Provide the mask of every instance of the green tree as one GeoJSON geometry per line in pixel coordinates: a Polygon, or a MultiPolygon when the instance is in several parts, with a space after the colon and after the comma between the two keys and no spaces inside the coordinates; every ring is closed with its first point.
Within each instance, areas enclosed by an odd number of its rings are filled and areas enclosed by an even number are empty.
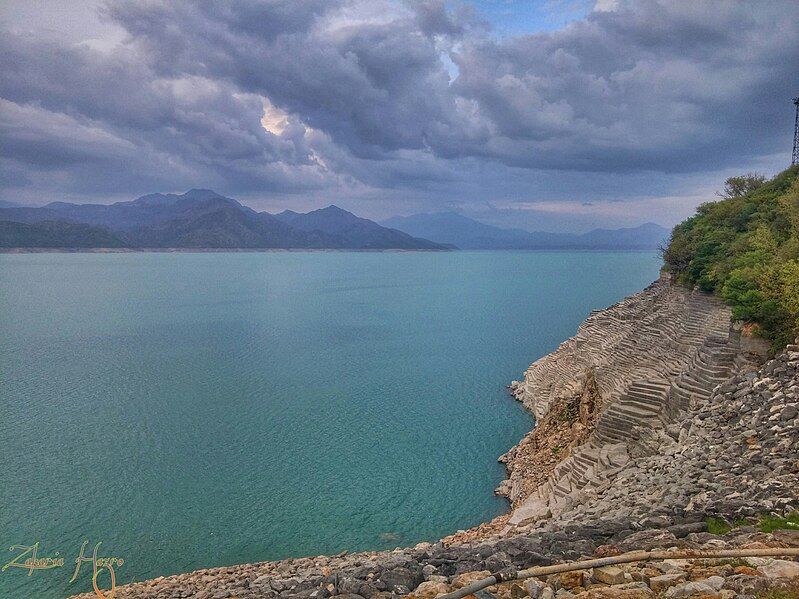
{"type": "Polygon", "coordinates": [[[725,182],[724,189],[716,194],[721,197],[727,199],[742,197],[762,187],[766,182],[766,177],[758,173],[747,173],[747,174],[728,178],[725,182]]]}
{"type": "Polygon", "coordinates": [[[752,173],[727,179],[723,192],[718,193],[725,199],[700,205],[695,216],[674,227],[669,245],[662,252],[666,266],[682,283],[707,292],[718,293],[732,309],[733,318],[759,324],[760,333],[772,341],[775,349],[799,334],[799,166],[793,166],[767,182],[761,175],[752,173]]]}
{"type": "Polygon", "coordinates": [[[744,269],[740,269],[732,272],[723,285],[721,294],[726,303],[732,306],[733,316],[736,320],[752,321],[757,319],[760,314],[760,307],[764,299],[756,281],[752,277],[752,272],[744,269]]]}

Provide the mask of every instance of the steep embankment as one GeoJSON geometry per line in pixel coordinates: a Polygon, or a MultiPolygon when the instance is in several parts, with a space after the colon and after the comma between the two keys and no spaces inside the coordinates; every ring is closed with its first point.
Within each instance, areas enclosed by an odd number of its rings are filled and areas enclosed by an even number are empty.
{"type": "Polygon", "coordinates": [[[730,329],[730,311],[716,298],[673,285],[664,277],[647,289],[589,317],[575,335],[554,352],[530,366],[523,381],[513,384],[513,394],[540,418],[545,427],[532,433],[505,457],[511,477],[504,487],[514,508],[508,524],[516,527],[527,521],[551,516],[573,503],[581,493],[603,483],[630,460],[631,451],[646,452],[644,436],[662,435],[672,422],[693,397],[704,398],[731,374],[736,361],[745,362],[739,347],[739,334],[730,329]],[[541,438],[546,428],[563,430],[567,445],[558,449],[559,462],[556,467],[542,468],[539,448],[555,436],[551,433],[541,438]]]}
{"type": "MultiPolygon", "coordinates": [[[[507,519],[443,541],[390,552],[299,559],[206,570],[129,585],[118,589],[118,598],[318,598],[341,595],[349,599],[388,599],[404,594],[429,599],[491,573],[636,549],[762,546],[799,548],[799,531],[760,532],[755,527],[767,513],[769,525],[796,526],[776,518],[799,508],[799,346],[788,346],[788,351],[756,371],[740,350],[739,334],[729,326],[729,311],[714,298],[671,285],[666,279],[608,309],[592,314],[572,339],[532,366],[514,388],[519,398],[540,416],[539,427],[508,456],[515,509],[507,519]],[[542,442],[534,436],[548,426],[560,434],[564,445],[550,469],[540,462],[542,442]],[[740,526],[725,535],[707,533],[709,516],[740,526]]],[[[552,599],[624,597],[634,599],[662,594],[676,598],[697,594],[723,598],[759,592],[799,575],[799,565],[789,560],[756,560],[712,563],[659,562],[565,574],[526,584],[504,583],[487,590],[503,599],[552,599]]]]}
{"type": "Polygon", "coordinates": [[[456,534],[446,540],[459,543],[477,537],[530,528],[534,522],[558,514],[594,488],[607,485],[634,455],[646,455],[661,436],[678,435],[675,421],[693,398],[707,398],[715,386],[727,379],[732,372],[761,359],[741,350],[740,333],[731,327],[729,309],[716,297],[673,284],[667,274],[646,289],[608,308],[592,313],[573,336],[555,351],[532,364],[522,380],[512,383],[512,392],[536,417],[538,426],[500,460],[506,463],[509,477],[496,491],[510,499],[512,512],[465,534],[456,534]]]}

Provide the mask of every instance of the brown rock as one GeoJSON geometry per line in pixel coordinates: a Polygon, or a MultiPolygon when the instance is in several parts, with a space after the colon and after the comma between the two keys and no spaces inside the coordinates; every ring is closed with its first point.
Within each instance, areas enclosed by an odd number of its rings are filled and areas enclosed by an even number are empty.
{"type": "Polygon", "coordinates": [[[713,576],[724,576],[726,568],[730,574],[732,570],[727,566],[697,566],[690,568],[689,580],[694,581],[699,581],[707,579],[713,576]]]}
{"type": "Polygon", "coordinates": [[[741,544],[740,547],[742,549],[763,549],[768,548],[771,546],[763,542],[755,541],[752,541],[741,544]]]}
{"type": "Polygon", "coordinates": [[[619,588],[612,586],[598,588],[593,588],[579,594],[579,599],[650,599],[655,595],[649,588],[619,588]]]}
{"type": "Polygon", "coordinates": [[[623,584],[625,581],[624,571],[620,568],[615,566],[604,566],[606,567],[595,568],[593,574],[595,579],[600,582],[609,585],[623,584]]]}
{"type": "Polygon", "coordinates": [[[447,593],[453,589],[448,584],[440,582],[428,581],[422,583],[413,591],[407,596],[414,599],[434,599],[439,595],[447,593]]]}
{"type": "Polygon", "coordinates": [[[524,581],[524,585],[528,595],[532,599],[538,599],[541,595],[546,585],[541,581],[536,578],[530,578],[524,581]]]}
{"type": "Polygon", "coordinates": [[[684,582],[686,577],[684,573],[676,573],[674,574],[664,574],[659,576],[651,577],[649,583],[650,588],[655,592],[660,592],[665,590],[682,582],[684,582]]]}
{"type": "Polygon", "coordinates": [[[512,599],[515,597],[519,597],[522,595],[526,596],[527,594],[524,589],[514,582],[506,582],[489,588],[491,588],[490,593],[499,599],[512,599]]]}
{"type": "Polygon", "coordinates": [[[452,584],[455,589],[461,588],[475,582],[491,576],[491,572],[487,570],[479,571],[468,572],[458,575],[453,579],[452,584]]]}
{"type": "Polygon", "coordinates": [[[511,599],[520,599],[528,596],[528,592],[525,587],[521,586],[517,583],[511,583],[510,586],[510,595],[511,599]]]}
{"type": "Polygon", "coordinates": [[[658,576],[662,574],[663,572],[655,568],[651,567],[646,567],[642,569],[642,575],[650,578],[658,576]]]}
{"type": "Polygon", "coordinates": [[[586,573],[583,569],[561,573],[559,578],[561,586],[566,589],[575,589],[583,586],[583,580],[586,573]]]}
{"type": "Polygon", "coordinates": [[[617,546],[608,544],[598,546],[594,551],[594,555],[599,558],[620,555],[622,552],[617,546]]]}
{"type": "Polygon", "coordinates": [[[799,546],[799,530],[775,530],[772,534],[775,541],[785,544],[790,547],[794,547],[799,546]]]}

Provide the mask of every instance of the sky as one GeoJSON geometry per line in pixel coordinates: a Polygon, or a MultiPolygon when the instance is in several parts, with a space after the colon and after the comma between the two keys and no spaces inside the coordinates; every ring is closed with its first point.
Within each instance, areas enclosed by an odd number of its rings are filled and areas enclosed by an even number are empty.
{"type": "Polygon", "coordinates": [[[0,4],[0,199],[37,206],[52,201],[111,203],[150,193],[209,188],[261,210],[309,210],[334,204],[374,220],[421,212],[456,211],[495,225],[554,231],[576,231],[654,222],[671,227],[714,196],[726,177],[754,170],[771,176],[789,165],[793,128],[793,97],[799,94],[799,3],[794,1],[548,0],[137,0],[3,0],[0,4]]]}

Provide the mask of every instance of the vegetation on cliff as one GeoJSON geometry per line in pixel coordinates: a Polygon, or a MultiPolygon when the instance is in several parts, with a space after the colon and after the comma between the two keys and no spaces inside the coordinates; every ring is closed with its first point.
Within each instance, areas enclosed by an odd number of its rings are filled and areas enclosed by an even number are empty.
{"type": "Polygon", "coordinates": [[[685,284],[697,286],[704,291],[719,294],[732,309],[734,319],[758,324],[757,330],[777,347],[786,344],[799,333],[799,165],[784,171],[769,181],[760,176],[751,174],[728,179],[720,201],[703,204],[697,209],[697,214],[675,227],[669,244],[663,251],[666,268],[685,284]]]}

